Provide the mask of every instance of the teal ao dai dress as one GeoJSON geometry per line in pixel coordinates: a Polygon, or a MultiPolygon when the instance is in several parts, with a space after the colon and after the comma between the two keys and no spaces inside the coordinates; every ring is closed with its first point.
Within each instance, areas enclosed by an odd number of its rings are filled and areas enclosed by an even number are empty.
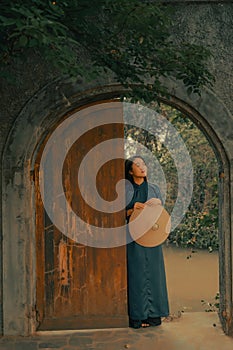
{"type": "MultiPolygon", "coordinates": [[[[169,314],[169,309],[164,262],[163,256],[162,245],[154,247],[143,247],[134,241],[127,244],[127,261],[128,283],[128,308],[129,318],[132,320],[138,320],[138,323],[149,318],[162,317],[167,317],[169,314]]],[[[134,184],[126,186],[126,204],[130,200],[129,204],[127,205],[126,210],[133,208],[135,202],[139,202],[143,203],[152,198],[158,198],[162,200],[159,187],[146,181],[145,181],[140,185],[134,184]]],[[[129,221],[129,216],[126,220],[129,221]]]]}

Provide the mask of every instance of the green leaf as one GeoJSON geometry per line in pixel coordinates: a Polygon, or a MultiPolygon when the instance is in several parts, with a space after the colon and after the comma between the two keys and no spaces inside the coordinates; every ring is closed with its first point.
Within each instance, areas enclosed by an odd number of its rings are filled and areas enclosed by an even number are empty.
{"type": "Polygon", "coordinates": [[[38,40],[37,40],[33,38],[34,39],[29,39],[28,44],[29,47],[36,47],[38,44],[38,40]]]}
{"type": "Polygon", "coordinates": [[[189,86],[187,90],[188,95],[191,95],[193,89],[191,89],[193,88],[189,86]]]}
{"type": "Polygon", "coordinates": [[[10,26],[15,24],[15,20],[13,18],[9,18],[2,16],[0,16],[1,25],[4,26],[10,26]]]}
{"type": "Polygon", "coordinates": [[[24,35],[20,36],[20,37],[18,41],[18,45],[21,47],[26,47],[28,42],[28,38],[24,35]]]}

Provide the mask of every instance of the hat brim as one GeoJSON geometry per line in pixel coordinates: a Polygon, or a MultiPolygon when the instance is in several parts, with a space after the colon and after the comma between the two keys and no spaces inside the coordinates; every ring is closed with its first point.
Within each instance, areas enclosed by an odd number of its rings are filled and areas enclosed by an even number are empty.
{"type": "Polygon", "coordinates": [[[129,221],[129,231],[132,238],[140,245],[146,247],[154,247],[159,245],[163,243],[168,237],[170,232],[171,226],[171,219],[169,214],[163,206],[159,204],[153,205],[146,205],[144,209],[135,209],[132,214],[129,221]]]}

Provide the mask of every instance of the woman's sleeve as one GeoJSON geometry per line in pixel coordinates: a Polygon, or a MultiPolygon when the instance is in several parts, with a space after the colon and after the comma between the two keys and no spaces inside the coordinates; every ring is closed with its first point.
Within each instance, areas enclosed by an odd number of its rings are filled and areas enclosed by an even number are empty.
{"type": "MultiPolygon", "coordinates": [[[[156,198],[160,199],[162,203],[162,205],[164,205],[163,200],[160,189],[157,185],[153,184],[148,185],[150,186],[151,191],[148,192],[153,192],[156,198]]],[[[150,197],[152,198],[153,197],[152,193],[150,193],[150,197]]]]}
{"type": "Polygon", "coordinates": [[[133,191],[131,190],[129,186],[126,186],[125,190],[126,210],[133,208],[133,204],[131,200],[133,195],[133,191]]]}
{"type": "Polygon", "coordinates": [[[131,200],[133,196],[133,192],[131,186],[126,186],[125,191],[125,197],[126,203],[125,201],[126,205],[125,210],[126,220],[128,223],[130,216],[129,214],[127,217],[127,211],[130,209],[132,209],[134,204],[132,200],[131,200]]]}

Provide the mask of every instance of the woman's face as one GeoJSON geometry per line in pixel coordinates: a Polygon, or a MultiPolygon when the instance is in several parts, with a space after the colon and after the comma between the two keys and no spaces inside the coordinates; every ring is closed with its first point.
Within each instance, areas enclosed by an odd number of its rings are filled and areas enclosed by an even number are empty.
{"type": "Polygon", "coordinates": [[[132,165],[132,169],[128,172],[134,177],[132,178],[143,178],[147,176],[147,167],[144,161],[140,158],[135,158],[132,165]]]}

